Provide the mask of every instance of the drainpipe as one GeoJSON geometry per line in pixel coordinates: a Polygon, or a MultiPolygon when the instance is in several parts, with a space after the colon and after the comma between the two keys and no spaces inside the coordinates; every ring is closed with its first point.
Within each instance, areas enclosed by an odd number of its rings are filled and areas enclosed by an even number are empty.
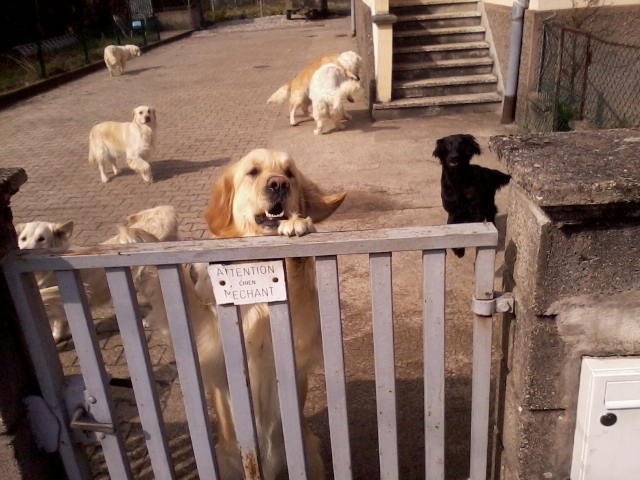
{"type": "Polygon", "coordinates": [[[355,13],[356,15],[355,6],[355,0],[351,0],[350,4],[351,14],[351,20],[350,18],[351,26],[351,36],[354,37],[356,36],[356,32],[355,13]]]}
{"type": "Polygon", "coordinates": [[[512,8],[512,23],[511,38],[506,80],[504,101],[501,122],[502,124],[513,123],[515,119],[515,115],[517,99],[516,95],[519,76],[519,71],[521,56],[524,18],[525,12],[529,5],[529,0],[514,0],[512,8]]]}

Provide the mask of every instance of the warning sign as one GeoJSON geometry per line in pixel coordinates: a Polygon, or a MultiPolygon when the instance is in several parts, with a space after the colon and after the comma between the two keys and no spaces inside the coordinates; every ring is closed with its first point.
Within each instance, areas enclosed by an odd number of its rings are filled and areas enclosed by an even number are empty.
{"type": "Polygon", "coordinates": [[[221,305],[230,304],[243,305],[287,300],[284,266],[282,260],[245,263],[221,264],[215,263],[207,266],[213,286],[216,302],[221,305]]]}

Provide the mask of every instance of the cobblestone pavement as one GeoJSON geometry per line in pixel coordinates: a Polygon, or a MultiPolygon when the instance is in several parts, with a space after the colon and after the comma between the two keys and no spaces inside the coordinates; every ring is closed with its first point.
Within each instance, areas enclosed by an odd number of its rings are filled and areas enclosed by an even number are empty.
{"type": "MultiPolygon", "coordinates": [[[[185,39],[160,47],[130,62],[127,75],[110,79],[105,69],[0,112],[0,167],[24,167],[30,179],[11,200],[16,222],[37,220],[75,221],[74,242],[78,245],[94,245],[115,234],[114,225],[139,210],[167,203],[177,208],[181,219],[180,233],[185,240],[209,237],[201,216],[208,203],[211,183],[223,166],[258,146],[288,150],[306,174],[329,192],[348,191],[347,200],[323,229],[347,230],[441,224],[447,220],[439,199],[439,166],[431,154],[436,138],[453,133],[473,133],[484,147],[491,134],[505,133],[496,114],[470,115],[371,123],[362,100],[348,107],[354,117],[345,130],[317,137],[312,134],[313,122],[305,121],[295,128],[289,127],[285,107],[268,106],[265,99],[318,54],[355,49],[347,18],[324,21],[286,23],[287,28],[271,29],[249,22],[197,32],[185,39]],[[95,123],[108,120],[128,121],[135,105],[153,105],[158,111],[158,144],[152,165],[155,181],[150,185],[127,169],[106,184],[101,183],[97,169],[87,165],[88,132],[95,123]]],[[[368,260],[364,257],[340,258],[341,304],[343,311],[354,478],[369,479],[378,478],[375,391],[373,376],[368,260]]],[[[414,344],[422,336],[420,262],[419,251],[394,256],[394,303],[396,322],[401,476],[414,479],[424,475],[422,424],[422,350],[414,344]]],[[[468,478],[468,433],[471,341],[469,304],[474,259],[468,254],[464,259],[447,262],[447,329],[450,341],[447,345],[447,478],[468,478]]],[[[178,478],[198,478],[186,426],[179,383],[169,349],[160,337],[148,330],[148,342],[178,478]]],[[[136,478],[153,479],[131,390],[112,388],[136,478]]],[[[98,338],[110,375],[128,377],[125,354],[112,313],[107,310],[97,320],[98,338]]],[[[324,380],[320,373],[311,380],[306,414],[322,442],[327,467],[331,464],[324,380]]],[[[59,346],[66,374],[81,372],[71,340],[59,346]]],[[[95,478],[109,478],[98,449],[91,448],[95,478]]],[[[478,162],[496,169],[496,160],[488,153],[478,162]]],[[[500,193],[498,206],[504,206],[506,197],[500,193]]],[[[504,215],[497,226],[504,231],[504,215]]],[[[283,23],[270,19],[272,27],[283,23]]]]}

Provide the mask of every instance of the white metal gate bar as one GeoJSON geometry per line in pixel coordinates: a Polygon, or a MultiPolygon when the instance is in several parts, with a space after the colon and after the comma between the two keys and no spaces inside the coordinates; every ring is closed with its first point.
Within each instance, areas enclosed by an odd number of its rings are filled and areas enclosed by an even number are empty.
{"type": "Polygon", "coordinates": [[[337,256],[316,257],[316,273],[323,345],[324,363],[332,454],[335,479],[348,480],[352,479],[350,446],[347,413],[345,372],[344,357],[337,262],[337,256]]]}
{"type": "Polygon", "coordinates": [[[104,364],[93,321],[79,271],[56,271],[56,279],[58,283],[61,297],[64,303],[64,308],[71,331],[76,353],[82,367],[82,373],[87,394],[94,399],[89,401],[90,413],[97,423],[110,424],[114,426],[115,430],[114,434],[102,433],[96,434],[102,446],[105,459],[111,478],[133,479],[124,442],[121,435],[109,385],[109,379],[104,364]]]}
{"type": "Polygon", "coordinates": [[[395,351],[394,340],[391,253],[376,253],[369,256],[374,343],[376,395],[378,424],[379,449],[381,480],[394,480],[399,479],[398,458],[396,395],[395,368],[395,351]]]}
{"type": "Polygon", "coordinates": [[[158,271],[168,320],[174,353],[182,390],[186,415],[196,463],[199,472],[206,472],[212,480],[216,480],[220,477],[216,460],[211,428],[203,385],[194,335],[190,324],[181,265],[166,265],[158,267],[158,271]]]}
{"type": "Polygon", "coordinates": [[[423,271],[423,332],[424,343],[423,347],[424,363],[424,397],[425,447],[425,480],[444,480],[444,451],[445,447],[444,434],[445,411],[444,409],[445,375],[445,291],[446,251],[442,250],[422,251],[423,271]]]}
{"type": "MultiPolygon", "coordinates": [[[[264,478],[261,467],[259,446],[257,438],[251,391],[247,363],[242,321],[238,313],[238,307],[234,305],[218,305],[217,310],[224,356],[227,373],[234,425],[246,480],[259,480],[264,478]]],[[[209,275],[214,278],[213,271],[209,275]]]]}
{"type": "Polygon", "coordinates": [[[83,480],[89,478],[89,464],[84,447],[80,444],[75,442],[69,425],[71,420],[65,409],[65,403],[63,395],[64,381],[64,375],[49,325],[48,318],[33,273],[21,274],[13,268],[15,264],[4,264],[3,268],[9,289],[11,293],[23,334],[38,381],[43,398],[56,417],[60,428],[60,445],[59,449],[66,473],[69,480],[83,480]]]}
{"type": "Polygon", "coordinates": [[[273,343],[273,349],[278,385],[278,391],[280,407],[282,417],[286,456],[290,480],[298,479],[307,480],[307,474],[305,462],[305,447],[301,422],[301,409],[297,381],[297,374],[294,344],[289,305],[286,301],[269,303],[270,320],[273,343]]]}
{"type": "Polygon", "coordinates": [[[130,372],[141,423],[144,430],[147,447],[155,478],[159,480],[174,480],[175,476],[167,439],[148,349],[145,335],[139,311],[130,268],[125,267],[106,268],[106,275],[113,300],[113,304],[130,372]]]}
{"type": "MultiPolygon", "coordinates": [[[[474,315],[473,344],[472,406],[471,437],[470,480],[486,480],[488,446],[488,427],[490,396],[491,362],[492,316],[486,316],[474,315]]],[[[476,253],[475,270],[475,291],[474,295],[477,300],[489,300],[493,298],[494,286],[495,248],[478,248],[476,253]]]]}

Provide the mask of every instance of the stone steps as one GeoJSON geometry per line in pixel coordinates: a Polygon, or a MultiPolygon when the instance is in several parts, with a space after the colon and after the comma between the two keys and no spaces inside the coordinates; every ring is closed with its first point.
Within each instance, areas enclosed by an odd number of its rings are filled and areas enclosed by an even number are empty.
{"type": "Polygon", "coordinates": [[[444,114],[463,113],[475,113],[493,111],[500,105],[502,98],[497,92],[486,93],[451,95],[433,97],[411,98],[398,99],[388,102],[374,103],[373,108],[374,117],[379,120],[426,116],[435,116],[444,114]]]}

